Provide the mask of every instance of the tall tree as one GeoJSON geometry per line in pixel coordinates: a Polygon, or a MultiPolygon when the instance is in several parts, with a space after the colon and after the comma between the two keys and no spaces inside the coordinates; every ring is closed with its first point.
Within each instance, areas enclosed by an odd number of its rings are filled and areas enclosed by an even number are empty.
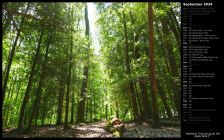
{"type": "MultiPolygon", "coordinates": [[[[140,109],[142,105],[143,111],[141,108],[140,111],[141,109],[141,114],[145,122],[148,122],[148,119],[151,118],[152,112],[150,106],[149,97],[148,99],[147,90],[147,82],[146,77],[142,76],[140,76],[138,81],[140,90],[140,94],[138,95],[141,95],[142,102],[139,102],[139,107],[140,109]],[[141,103],[143,104],[140,104],[141,103]]],[[[139,50],[139,47],[134,44],[138,44],[137,43],[139,39],[139,30],[137,33],[135,26],[135,20],[133,16],[132,12],[128,13],[130,14],[131,22],[133,25],[133,34],[134,40],[133,45],[133,49],[135,60],[139,60],[141,58],[139,50]]],[[[139,66],[139,70],[141,67],[142,66],[139,66]]],[[[137,91],[136,92],[137,94],[137,91]]]]}
{"type": "MultiPolygon", "coordinates": [[[[83,77],[84,76],[82,85],[80,98],[81,98],[79,102],[77,110],[77,115],[78,113],[76,123],[84,122],[85,107],[85,103],[87,91],[87,87],[89,71],[89,61],[90,45],[88,42],[87,55],[87,64],[84,65],[83,73],[83,77]]],[[[86,3],[85,10],[85,18],[86,30],[85,34],[89,41],[89,24],[87,4],[86,3]]]]}
{"type": "Polygon", "coordinates": [[[33,108],[28,124],[27,131],[29,131],[32,124],[32,120],[33,120],[35,113],[38,117],[39,111],[39,106],[41,99],[42,90],[44,79],[46,68],[47,63],[48,59],[49,47],[51,42],[52,36],[53,33],[51,33],[55,30],[51,29],[49,37],[47,46],[46,47],[45,55],[44,60],[42,67],[41,73],[39,81],[38,88],[36,94],[36,98],[34,103],[33,108]]]}
{"type": "Polygon", "coordinates": [[[17,42],[19,38],[25,19],[27,11],[28,12],[30,5],[28,2],[27,7],[23,16],[18,30],[17,31],[17,32],[14,43],[13,44],[10,55],[7,66],[5,77],[2,90],[3,90],[2,101],[2,105],[3,105],[5,93],[7,88],[7,84],[10,70],[14,55],[15,55],[16,45],[17,47],[17,42]]]}
{"type": "Polygon", "coordinates": [[[153,123],[153,127],[158,128],[160,126],[159,121],[159,111],[157,99],[157,88],[156,77],[155,70],[154,53],[154,40],[153,23],[153,6],[152,2],[149,2],[148,5],[148,19],[149,37],[149,53],[150,65],[149,69],[150,73],[151,93],[152,97],[152,103],[153,123]]]}
{"type": "Polygon", "coordinates": [[[168,60],[169,72],[170,70],[171,78],[170,83],[171,83],[174,93],[174,95],[176,106],[178,112],[178,116],[180,119],[181,111],[181,101],[180,103],[181,98],[180,93],[181,95],[180,90],[180,88],[179,88],[175,79],[179,79],[180,76],[179,75],[178,69],[172,45],[167,38],[170,34],[169,32],[168,25],[166,23],[166,19],[162,19],[161,24],[162,22],[162,29],[165,39],[165,44],[164,42],[165,48],[166,56],[168,60]]]}
{"type": "MultiPolygon", "coordinates": [[[[70,50],[68,48],[68,62],[69,60],[68,66],[68,70],[67,85],[66,99],[66,103],[65,118],[64,129],[67,129],[68,127],[68,122],[69,106],[69,97],[71,89],[71,83],[70,85],[71,81],[72,69],[73,55],[72,57],[73,49],[73,36],[71,33],[71,39],[70,50]],[[70,55],[69,53],[70,52],[70,55]]],[[[71,9],[70,22],[73,17],[73,7],[70,7],[71,9]]],[[[72,24],[70,28],[71,28],[72,31],[72,24]]]]}
{"type": "Polygon", "coordinates": [[[35,69],[39,56],[41,45],[42,40],[44,31],[44,20],[43,23],[41,25],[41,29],[40,36],[37,48],[35,55],[33,59],[33,63],[31,69],[28,83],[26,89],[22,104],[20,111],[18,126],[18,130],[21,130],[22,128],[22,122],[24,118],[25,109],[28,101],[29,99],[29,95],[33,81],[33,80],[35,69]]]}
{"type": "Polygon", "coordinates": [[[125,40],[125,48],[124,46],[125,53],[124,51],[125,55],[125,59],[126,71],[127,75],[130,77],[129,85],[128,83],[129,94],[131,97],[133,111],[135,122],[136,120],[139,124],[140,120],[138,109],[135,93],[134,86],[131,76],[130,62],[129,53],[129,49],[128,40],[127,31],[126,18],[124,10],[123,12],[123,24],[124,30],[125,36],[124,34],[125,40]]]}
{"type": "Polygon", "coordinates": [[[57,115],[57,119],[56,124],[59,125],[62,123],[62,118],[63,104],[64,95],[65,85],[64,75],[65,75],[64,65],[62,65],[61,68],[60,84],[60,86],[58,100],[57,115]]]}

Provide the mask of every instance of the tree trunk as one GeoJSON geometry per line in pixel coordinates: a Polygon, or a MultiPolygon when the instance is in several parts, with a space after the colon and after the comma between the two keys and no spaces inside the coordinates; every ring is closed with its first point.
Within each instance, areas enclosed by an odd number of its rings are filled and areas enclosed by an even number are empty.
{"type": "Polygon", "coordinates": [[[165,79],[167,83],[169,83],[168,87],[169,93],[170,98],[172,98],[171,103],[173,103],[174,101],[175,106],[174,111],[177,111],[178,105],[177,101],[177,97],[175,96],[177,92],[176,86],[175,85],[171,77],[170,78],[171,74],[169,68],[169,66],[167,60],[168,59],[165,59],[166,65],[169,75],[170,76],[165,78],[165,79]],[[170,91],[171,93],[171,90],[173,93],[172,97],[170,91]],[[169,88],[170,87],[172,88],[169,88]]]}
{"type": "Polygon", "coordinates": [[[153,124],[152,126],[156,128],[160,127],[159,120],[159,110],[157,100],[157,90],[156,77],[155,70],[154,53],[154,42],[153,25],[153,7],[151,2],[149,2],[148,5],[148,14],[149,38],[149,47],[150,65],[149,69],[150,73],[151,92],[152,98],[152,104],[153,120],[153,124]]]}
{"type": "MultiPolygon", "coordinates": [[[[180,86],[179,88],[177,84],[174,79],[174,78],[178,78],[180,77],[178,71],[176,62],[175,57],[173,51],[173,49],[171,45],[168,41],[168,40],[165,39],[165,43],[164,46],[165,44],[166,55],[168,59],[168,63],[170,72],[172,78],[170,80],[172,88],[174,92],[174,96],[175,100],[178,113],[178,117],[180,118],[181,112],[181,105],[180,86]]],[[[169,36],[169,32],[168,27],[164,19],[161,21],[162,25],[162,30],[164,34],[165,38],[167,36],[169,36]]]]}
{"type": "Polygon", "coordinates": [[[18,95],[21,87],[21,82],[20,80],[17,88],[16,96],[15,99],[14,103],[15,105],[18,99],[18,95]]]}
{"type": "Polygon", "coordinates": [[[105,107],[106,115],[106,120],[108,120],[108,105],[107,103],[105,107]]]}
{"type": "Polygon", "coordinates": [[[20,26],[17,32],[17,34],[14,42],[12,48],[8,62],[7,69],[6,68],[6,73],[3,86],[2,102],[2,107],[3,105],[5,93],[7,86],[8,79],[11,66],[12,62],[14,56],[17,43],[18,39],[20,35],[21,30],[24,23],[25,17],[26,14],[29,9],[30,5],[29,2],[28,4],[23,17],[22,18],[20,26]]]}
{"type": "Polygon", "coordinates": [[[90,122],[92,122],[92,111],[93,113],[92,108],[92,96],[89,101],[90,101],[90,122]]]}
{"type": "Polygon", "coordinates": [[[70,84],[71,72],[70,74],[71,70],[71,67],[69,63],[69,71],[67,81],[67,85],[66,100],[66,105],[65,116],[64,129],[68,129],[68,118],[69,104],[69,100],[70,88],[70,84]]]}
{"type": "Polygon", "coordinates": [[[167,25],[165,19],[164,19],[161,21],[162,25],[162,30],[164,34],[165,44],[164,43],[165,47],[165,48],[169,64],[170,71],[173,77],[179,77],[179,75],[176,62],[175,57],[173,52],[173,48],[169,41],[165,38],[168,37],[170,33],[169,32],[168,26],[167,25]]]}
{"type": "Polygon", "coordinates": [[[85,122],[89,121],[87,120],[88,118],[88,107],[89,105],[88,104],[89,102],[87,98],[86,103],[86,107],[85,112],[86,110],[85,115],[85,122]]]}
{"type": "Polygon", "coordinates": [[[6,98],[8,100],[10,100],[11,91],[12,91],[14,85],[14,81],[13,80],[10,84],[10,86],[8,90],[8,94],[6,98]]]}
{"type": "MultiPolygon", "coordinates": [[[[152,115],[152,111],[150,107],[149,99],[147,93],[147,82],[146,84],[147,80],[143,77],[140,77],[138,82],[139,82],[140,91],[141,93],[142,104],[141,106],[139,102],[139,105],[141,113],[142,116],[144,121],[148,122],[148,119],[153,117],[150,116],[152,115]],[[142,105],[143,111],[141,108],[142,105]]],[[[135,46],[135,42],[139,41],[138,40],[138,34],[140,33],[136,33],[135,28],[133,30],[134,42],[133,44],[135,60],[139,59],[140,57],[139,48],[135,46]]],[[[131,12],[130,11],[131,22],[134,26],[135,23],[135,20],[131,12]]],[[[148,50],[147,51],[148,53],[148,50]]],[[[137,94],[137,91],[136,92],[137,94]]]]}
{"type": "Polygon", "coordinates": [[[64,66],[62,66],[62,70],[63,69],[61,74],[60,83],[60,87],[59,94],[58,103],[57,114],[57,118],[56,125],[61,125],[62,123],[62,117],[63,105],[64,93],[65,87],[64,80],[63,76],[64,78],[64,66]]]}
{"type": "Polygon", "coordinates": [[[173,117],[172,116],[172,114],[167,102],[167,98],[164,91],[163,90],[163,89],[160,84],[160,81],[157,79],[158,92],[161,98],[164,105],[165,110],[168,117],[169,118],[173,117]]]}
{"type": "Polygon", "coordinates": [[[114,115],[113,114],[113,109],[110,103],[110,116],[114,115]]]}
{"type": "MultiPolygon", "coordinates": [[[[11,92],[10,95],[9,101],[10,100],[11,102],[12,98],[15,88],[15,84],[13,84],[12,88],[10,92],[11,92]]],[[[13,81],[13,83],[16,82],[18,81],[13,81]]]]}
{"type": "Polygon", "coordinates": [[[134,86],[134,90],[136,94],[137,106],[138,104],[137,108],[138,106],[139,116],[139,120],[142,122],[144,112],[143,109],[142,105],[143,101],[142,102],[141,94],[138,92],[136,83],[137,82],[133,81],[134,86]]]}
{"type": "Polygon", "coordinates": [[[129,86],[128,91],[129,89],[129,95],[131,96],[132,106],[133,111],[134,115],[135,122],[136,120],[138,124],[139,123],[140,123],[138,111],[138,109],[135,93],[134,89],[134,85],[131,77],[130,62],[129,53],[128,55],[129,51],[128,41],[127,30],[126,19],[124,11],[123,12],[123,22],[125,37],[125,45],[124,50],[125,56],[126,70],[127,76],[128,74],[131,80],[129,82],[129,86]]]}
{"type": "MultiPolygon", "coordinates": [[[[72,97],[71,101],[72,99],[71,112],[71,121],[69,122],[74,123],[74,118],[75,104],[75,92],[74,91],[70,94],[72,94],[72,97]]],[[[77,76],[77,72],[73,69],[74,76],[73,79],[74,79],[74,83],[70,85],[74,85],[79,82],[76,82],[77,76]]],[[[75,63],[73,67],[77,67],[75,65],[75,63]]]]}
{"type": "Polygon", "coordinates": [[[35,56],[34,57],[34,58],[30,74],[29,79],[25,93],[22,104],[20,111],[18,126],[18,130],[21,130],[22,126],[22,122],[24,117],[24,113],[25,111],[26,105],[29,99],[29,93],[31,89],[33,80],[34,74],[35,69],[39,55],[41,46],[42,38],[44,30],[44,24],[42,24],[40,37],[39,40],[38,45],[35,56]]]}
{"type": "MultiPolygon", "coordinates": [[[[160,30],[160,26],[159,28],[158,24],[156,24],[156,28],[158,33],[159,38],[162,38],[162,41],[160,41],[160,45],[163,47],[162,50],[162,55],[164,56],[164,60],[166,65],[167,70],[167,72],[164,68],[162,72],[161,70],[161,74],[163,73],[167,73],[168,71],[169,75],[171,75],[170,73],[170,69],[168,63],[168,58],[166,52],[165,48],[166,50],[163,40],[165,40],[164,34],[163,36],[161,31],[160,30]]],[[[171,87],[174,94],[175,90],[175,86],[172,86],[175,84],[172,84],[173,82],[171,78],[166,76],[167,75],[164,75],[164,79],[166,82],[167,84],[168,82],[167,88],[171,105],[173,109],[173,111],[176,111],[176,108],[174,108],[173,103],[174,101],[175,103],[175,105],[177,108],[176,97],[174,96],[175,97],[171,96],[171,87]]]]}
{"type": "Polygon", "coordinates": [[[142,76],[139,80],[139,84],[141,91],[141,95],[143,103],[143,107],[144,113],[143,112],[144,120],[144,121],[148,122],[149,119],[152,118],[152,111],[150,107],[149,96],[148,98],[147,92],[147,88],[146,79],[143,77],[142,76]]]}
{"type": "Polygon", "coordinates": [[[181,39],[180,38],[181,36],[178,32],[176,26],[175,28],[175,24],[170,14],[169,13],[167,18],[169,19],[167,19],[169,26],[171,30],[174,34],[175,38],[177,42],[178,49],[181,55],[181,39]]]}
{"type": "Polygon", "coordinates": [[[30,119],[28,123],[27,131],[29,131],[32,124],[32,120],[33,120],[35,114],[36,114],[36,118],[38,118],[39,111],[39,107],[41,99],[42,89],[45,76],[46,65],[48,60],[49,47],[51,42],[52,34],[53,31],[51,31],[48,42],[48,44],[47,44],[45,53],[44,60],[42,67],[40,78],[37,91],[36,94],[36,98],[35,100],[33,109],[31,114],[30,119]]]}
{"type": "MultiPolygon", "coordinates": [[[[68,70],[67,85],[66,101],[66,105],[65,118],[64,129],[67,129],[68,128],[68,124],[69,108],[69,98],[71,87],[71,79],[72,73],[73,57],[73,35],[71,35],[71,43],[70,50],[68,48],[68,62],[69,60],[68,66],[68,70]],[[69,52],[69,50],[70,51],[70,55],[69,52]]],[[[70,20],[69,18],[70,21],[73,17],[73,7],[69,7],[71,11],[71,16],[69,16],[70,20]]],[[[70,26],[70,29],[73,30],[72,26],[70,26]]]]}
{"type": "Polygon", "coordinates": [[[86,95],[87,89],[85,88],[87,88],[88,72],[88,67],[85,66],[84,69],[83,75],[85,76],[83,80],[81,92],[80,98],[81,96],[81,101],[79,101],[78,107],[77,109],[77,114],[78,112],[77,117],[76,123],[84,122],[85,106],[86,95]]]}
{"type": "MultiPolygon", "coordinates": [[[[84,75],[81,91],[81,101],[79,101],[77,112],[77,119],[76,123],[84,122],[85,106],[85,102],[87,90],[88,76],[89,70],[88,66],[89,60],[89,56],[90,44],[88,44],[87,57],[88,57],[87,60],[88,61],[86,65],[84,66],[83,75],[84,75]]],[[[85,7],[85,17],[86,31],[85,36],[89,38],[89,24],[88,13],[87,4],[85,7]]]]}
{"type": "Polygon", "coordinates": [[[70,122],[73,123],[74,123],[74,103],[75,105],[74,100],[74,92],[70,93],[72,94],[72,97],[71,102],[72,100],[71,107],[71,118],[70,122]]]}
{"type": "Polygon", "coordinates": [[[97,116],[96,113],[97,115],[96,110],[96,103],[95,94],[93,92],[94,97],[93,95],[94,108],[94,120],[97,119],[97,116]]]}
{"type": "Polygon", "coordinates": [[[42,121],[41,120],[41,125],[45,124],[44,123],[44,121],[46,113],[47,107],[48,107],[47,102],[48,95],[45,95],[44,98],[44,102],[42,103],[44,103],[42,108],[43,108],[41,119],[42,121]]]}
{"type": "Polygon", "coordinates": [[[169,16],[167,18],[166,16],[170,28],[174,34],[175,37],[178,45],[180,47],[178,47],[180,54],[181,52],[181,39],[180,26],[176,18],[176,16],[171,5],[170,4],[170,3],[167,4],[170,6],[171,6],[169,10],[167,15],[169,16]]]}
{"type": "Polygon", "coordinates": [[[118,104],[117,93],[115,93],[115,101],[116,113],[116,117],[119,118],[119,108],[118,104]]]}

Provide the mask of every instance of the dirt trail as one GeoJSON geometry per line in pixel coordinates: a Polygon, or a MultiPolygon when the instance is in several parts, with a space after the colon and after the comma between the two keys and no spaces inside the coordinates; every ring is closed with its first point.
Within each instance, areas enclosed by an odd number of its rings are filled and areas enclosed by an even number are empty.
{"type": "Polygon", "coordinates": [[[3,131],[3,137],[7,137],[24,138],[67,138],[97,138],[111,138],[114,136],[108,132],[104,129],[105,125],[106,125],[105,122],[95,122],[97,123],[84,124],[70,125],[70,129],[66,129],[66,130],[63,129],[63,125],[59,125],[57,126],[53,125],[43,126],[33,127],[31,131],[27,134],[19,134],[15,128],[5,129],[3,131]]]}
{"type": "Polygon", "coordinates": [[[104,129],[106,124],[104,123],[106,122],[97,122],[99,123],[94,123],[86,125],[85,124],[81,125],[73,126],[76,128],[72,128],[75,130],[75,135],[76,133],[75,137],[80,138],[111,138],[114,136],[108,132],[104,129]]]}
{"type": "MultiPolygon", "coordinates": [[[[32,130],[27,134],[19,134],[15,128],[5,129],[3,129],[3,137],[18,138],[114,138],[115,136],[105,130],[106,122],[100,122],[90,123],[86,124],[82,123],[74,125],[70,125],[70,128],[65,130],[63,129],[63,125],[49,125],[34,127],[32,127],[32,130]]],[[[175,138],[179,138],[181,133],[180,128],[181,127],[173,127],[163,126],[159,129],[154,129],[147,125],[149,124],[143,123],[142,125],[138,125],[134,123],[125,123],[125,130],[121,137],[128,138],[159,138],[164,137],[175,138]]]]}

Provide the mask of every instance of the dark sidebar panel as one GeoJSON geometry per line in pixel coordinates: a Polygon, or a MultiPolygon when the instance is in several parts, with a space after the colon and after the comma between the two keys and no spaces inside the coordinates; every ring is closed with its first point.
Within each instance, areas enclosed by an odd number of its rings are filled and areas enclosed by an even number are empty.
{"type": "Polygon", "coordinates": [[[223,110],[224,102],[221,96],[224,94],[223,89],[224,85],[222,81],[223,77],[223,56],[224,52],[222,50],[224,46],[223,46],[221,32],[221,23],[223,15],[220,18],[221,12],[220,5],[214,1],[209,2],[205,1],[201,2],[182,2],[182,137],[193,138],[215,137],[219,137],[223,136],[223,126],[220,125],[223,123],[223,116],[222,114],[223,110]]]}

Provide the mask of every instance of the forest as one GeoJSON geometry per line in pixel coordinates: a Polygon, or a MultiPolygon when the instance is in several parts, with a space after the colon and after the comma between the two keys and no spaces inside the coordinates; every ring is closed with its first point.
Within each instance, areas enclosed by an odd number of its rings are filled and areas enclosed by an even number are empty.
{"type": "Polygon", "coordinates": [[[125,137],[133,137],[137,138],[146,137],[180,137],[181,105],[180,75],[181,71],[181,54],[180,3],[132,2],[100,2],[96,3],[72,2],[3,2],[2,7],[2,103],[2,137],[18,137],[22,138],[33,137],[110,137],[114,138],[125,137]]]}

